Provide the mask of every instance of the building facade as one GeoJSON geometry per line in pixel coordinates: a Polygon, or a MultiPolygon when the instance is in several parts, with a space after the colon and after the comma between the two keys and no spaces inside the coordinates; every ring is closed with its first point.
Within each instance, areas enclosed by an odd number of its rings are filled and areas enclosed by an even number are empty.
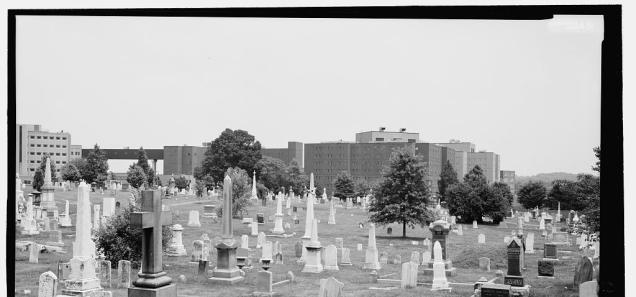
{"type": "Polygon", "coordinates": [[[419,133],[406,132],[405,128],[400,129],[400,131],[387,131],[383,126],[377,131],[371,131],[356,133],[356,143],[374,143],[395,142],[399,142],[414,143],[419,142],[419,133]]]}
{"type": "Polygon", "coordinates": [[[288,142],[288,148],[261,148],[261,155],[279,159],[288,165],[295,160],[300,168],[304,168],[304,147],[302,142],[288,142]]]}
{"type": "Polygon", "coordinates": [[[43,130],[41,125],[28,125],[18,124],[16,127],[16,155],[15,159],[17,172],[23,180],[30,182],[41,163],[42,157],[47,154],[51,157],[51,162],[55,164],[57,174],[59,177],[61,167],[65,165],[69,162],[71,155],[71,135],[67,132],[51,132],[43,130]]]}
{"type": "Polygon", "coordinates": [[[499,155],[495,153],[491,152],[485,152],[474,152],[468,153],[468,171],[472,170],[477,164],[481,168],[488,182],[490,183],[499,181],[500,177],[499,159],[499,155]]]}
{"type": "Polygon", "coordinates": [[[200,166],[205,158],[205,153],[208,147],[188,146],[164,146],[163,151],[163,175],[171,175],[173,174],[178,175],[182,174],[187,175],[193,175],[195,168],[200,166]]]}

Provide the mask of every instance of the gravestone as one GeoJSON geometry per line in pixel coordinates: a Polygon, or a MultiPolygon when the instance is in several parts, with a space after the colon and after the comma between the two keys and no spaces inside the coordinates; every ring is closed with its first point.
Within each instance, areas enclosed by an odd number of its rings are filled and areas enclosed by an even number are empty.
{"type": "Polygon", "coordinates": [[[420,262],[420,255],[418,251],[413,251],[411,254],[410,262],[417,263],[419,264],[420,262]]]}
{"type": "MultiPolygon", "coordinates": [[[[429,225],[429,229],[432,235],[432,242],[439,242],[441,247],[442,255],[442,259],[445,261],[451,261],[447,258],[446,247],[446,239],[450,231],[450,227],[448,223],[442,220],[439,220],[434,222],[429,225]]],[[[434,249],[433,251],[432,257],[435,258],[434,249]]]]}
{"type": "Polygon", "coordinates": [[[196,210],[192,210],[189,212],[189,216],[187,226],[190,227],[201,227],[201,224],[199,220],[199,212],[196,210]]]}
{"type": "Polygon", "coordinates": [[[266,223],[264,221],[264,214],[262,213],[257,213],[257,222],[258,224],[262,224],[266,223]]]}
{"type": "Polygon", "coordinates": [[[524,286],[524,280],[521,274],[521,267],[520,256],[522,248],[519,240],[515,238],[510,242],[507,248],[508,264],[508,269],[507,274],[504,280],[504,284],[513,286],[522,287],[524,286]]]}
{"type": "Polygon", "coordinates": [[[257,249],[262,247],[266,241],[266,236],[264,232],[261,232],[258,234],[256,247],[257,249]]]}
{"type": "Polygon", "coordinates": [[[112,280],[111,282],[112,277],[111,270],[111,262],[108,260],[103,260],[99,261],[99,273],[100,283],[102,287],[105,287],[110,288],[112,285],[112,280]]]}
{"type": "Polygon", "coordinates": [[[341,297],[342,295],[342,290],[344,286],[345,285],[341,282],[337,281],[334,277],[331,277],[327,279],[321,279],[320,282],[320,286],[319,293],[318,297],[341,297]]]}
{"type": "Polygon", "coordinates": [[[254,294],[256,296],[266,295],[269,296],[273,296],[272,279],[273,279],[272,274],[272,272],[262,270],[257,273],[256,282],[256,290],[254,294]]]}
{"type": "Polygon", "coordinates": [[[401,255],[397,254],[398,255],[395,255],[393,259],[392,264],[400,264],[402,263],[401,259],[401,255]]]}
{"type": "Polygon", "coordinates": [[[161,202],[161,193],[158,191],[142,191],[141,204],[141,212],[135,212],[131,214],[131,226],[143,229],[142,248],[142,262],[141,271],[138,275],[138,279],[133,282],[133,287],[128,287],[128,296],[148,296],[147,294],[166,296],[177,296],[177,291],[176,286],[163,270],[162,255],[162,226],[172,224],[172,214],[168,211],[162,211],[161,202]]]}
{"type": "Polygon", "coordinates": [[[480,257],[479,260],[479,265],[480,269],[486,271],[490,271],[490,259],[486,257],[480,257]]]}
{"type": "Polygon", "coordinates": [[[484,283],[481,287],[480,289],[481,293],[480,297],[508,297],[512,296],[512,293],[511,286],[509,285],[490,283],[484,283]]]}
{"type": "Polygon", "coordinates": [[[251,231],[250,235],[253,236],[258,236],[259,232],[258,231],[258,224],[257,222],[253,222],[249,225],[251,226],[251,231]]]}
{"type": "Polygon", "coordinates": [[[384,251],[380,253],[379,258],[379,263],[384,265],[387,264],[388,264],[388,253],[384,251]]]}
{"type": "Polygon", "coordinates": [[[249,237],[245,234],[241,236],[241,245],[240,247],[245,249],[249,249],[249,237]]]}
{"type": "Polygon", "coordinates": [[[553,277],[554,275],[554,262],[552,261],[545,260],[539,259],[538,262],[538,276],[543,277],[553,277]]]}
{"type": "Polygon", "coordinates": [[[526,242],[526,246],[525,253],[530,254],[534,254],[534,247],[533,249],[534,243],[534,233],[530,232],[527,236],[526,242]]]}
{"type": "Polygon", "coordinates": [[[341,251],[342,255],[341,260],[341,265],[345,265],[349,266],[352,265],[350,258],[350,252],[349,248],[342,248],[341,251]]]}
{"type": "Polygon", "coordinates": [[[402,264],[401,277],[401,288],[404,289],[413,288],[417,287],[418,266],[420,266],[416,263],[412,262],[406,262],[402,264]]]}
{"type": "Polygon", "coordinates": [[[434,254],[433,272],[433,277],[432,290],[446,290],[450,291],[451,289],[449,285],[448,281],[446,277],[445,266],[444,260],[442,256],[443,254],[441,245],[439,241],[435,241],[433,250],[434,254]]]}
{"type": "Polygon", "coordinates": [[[117,287],[122,288],[126,288],[130,287],[131,283],[131,272],[132,268],[131,266],[131,262],[126,260],[121,260],[118,262],[117,287]]]}
{"type": "Polygon", "coordinates": [[[431,251],[429,250],[425,250],[427,251],[422,252],[422,265],[428,265],[428,264],[431,260],[431,251]]]}
{"type": "Polygon", "coordinates": [[[209,218],[214,214],[216,215],[216,206],[214,205],[204,205],[202,217],[209,218]]]}
{"type": "Polygon", "coordinates": [[[302,257],[303,249],[303,245],[302,241],[297,241],[297,243],[295,245],[295,256],[298,258],[302,257]]]}
{"type": "Polygon", "coordinates": [[[198,262],[204,259],[203,258],[204,242],[200,240],[194,240],[193,243],[193,249],[191,262],[198,262]]]}
{"type": "Polygon", "coordinates": [[[187,253],[182,241],[182,236],[183,228],[180,224],[176,224],[171,227],[172,233],[172,238],[170,242],[169,246],[167,250],[167,256],[187,256],[187,253]]]}
{"type": "Polygon", "coordinates": [[[335,271],[339,270],[338,265],[338,261],[337,256],[338,252],[336,246],[334,245],[328,245],[325,250],[325,261],[324,269],[327,270],[335,270],[335,271]]]}
{"type": "Polygon", "coordinates": [[[358,243],[356,247],[357,251],[362,251],[363,249],[363,245],[360,243],[358,243]]]}
{"type": "Polygon", "coordinates": [[[472,224],[473,224],[473,229],[478,229],[478,225],[476,220],[474,220],[472,224]]]}
{"type": "Polygon", "coordinates": [[[544,258],[553,259],[558,259],[557,254],[557,245],[552,243],[545,243],[544,246],[544,258]]]}
{"type": "Polygon", "coordinates": [[[582,256],[577,263],[575,269],[574,281],[574,285],[577,286],[582,283],[593,280],[594,273],[593,262],[591,258],[587,256],[582,256]]]}
{"type": "Polygon", "coordinates": [[[482,234],[479,234],[478,237],[478,243],[481,244],[485,244],[485,236],[482,232],[482,234]]]}
{"type": "Polygon", "coordinates": [[[392,228],[390,227],[387,228],[387,233],[388,235],[392,235],[392,228]]]}
{"type": "Polygon", "coordinates": [[[29,249],[29,263],[37,264],[39,259],[40,249],[40,245],[36,243],[30,243],[29,246],[28,251],[29,249]]]}
{"type": "Polygon", "coordinates": [[[54,273],[50,271],[41,274],[39,278],[38,287],[38,297],[55,297],[57,292],[58,279],[54,273]]]}
{"type": "Polygon", "coordinates": [[[338,249],[342,249],[343,247],[343,238],[335,238],[335,245],[338,249]]]}

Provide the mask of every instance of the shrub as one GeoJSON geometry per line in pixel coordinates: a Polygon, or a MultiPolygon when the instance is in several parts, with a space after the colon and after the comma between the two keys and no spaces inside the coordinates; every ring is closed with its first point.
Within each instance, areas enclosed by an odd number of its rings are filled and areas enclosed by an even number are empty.
{"type": "MultiPolygon", "coordinates": [[[[132,212],[138,211],[138,207],[132,206],[125,209],[119,214],[111,217],[101,225],[95,236],[95,242],[97,251],[102,254],[111,261],[111,266],[116,267],[119,260],[128,260],[132,262],[133,267],[138,267],[141,257],[141,252],[143,232],[142,229],[131,226],[130,221],[130,216],[132,212]]],[[[163,249],[167,248],[168,244],[172,238],[172,233],[169,226],[162,226],[162,243],[163,249]]]]}

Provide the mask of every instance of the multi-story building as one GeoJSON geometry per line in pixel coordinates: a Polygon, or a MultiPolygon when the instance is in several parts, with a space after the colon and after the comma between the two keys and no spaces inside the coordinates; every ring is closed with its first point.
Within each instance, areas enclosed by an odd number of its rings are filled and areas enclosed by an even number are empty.
{"type": "Polygon", "coordinates": [[[193,175],[196,167],[200,166],[205,158],[205,153],[208,147],[188,146],[164,146],[163,151],[163,175],[182,174],[189,175],[193,175]]]}
{"type": "Polygon", "coordinates": [[[386,127],[380,127],[379,131],[371,131],[356,133],[356,143],[372,143],[395,142],[401,142],[414,143],[419,142],[419,133],[406,132],[406,128],[401,128],[400,131],[386,131],[386,127]]]}
{"type": "Polygon", "coordinates": [[[51,132],[42,130],[41,125],[28,125],[18,124],[16,127],[16,168],[17,172],[24,181],[30,182],[40,165],[43,156],[47,154],[51,157],[51,162],[55,164],[56,169],[58,176],[62,166],[68,163],[70,159],[71,147],[71,135],[67,132],[51,132]]]}
{"type": "Polygon", "coordinates": [[[473,168],[478,165],[482,170],[488,182],[490,183],[499,181],[500,176],[499,159],[499,155],[493,152],[479,151],[481,152],[472,152],[468,153],[468,164],[469,172],[473,168]]]}
{"type": "Polygon", "coordinates": [[[517,199],[517,190],[515,185],[516,183],[516,178],[515,171],[505,170],[501,170],[500,173],[500,182],[502,182],[508,185],[513,195],[514,199],[513,203],[516,203],[517,199]]]}
{"type": "Polygon", "coordinates": [[[80,145],[71,145],[69,156],[69,161],[75,159],[81,158],[82,156],[82,146],[80,145]]]}
{"type": "Polygon", "coordinates": [[[300,168],[304,168],[303,143],[299,142],[288,142],[288,148],[261,148],[261,155],[279,159],[283,161],[288,165],[295,160],[300,168]]]}
{"type": "Polygon", "coordinates": [[[473,168],[468,166],[468,153],[475,152],[475,144],[468,142],[462,142],[458,140],[451,140],[446,143],[436,143],[437,145],[455,150],[454,158],[455,156],[454,163],[452,160],[451,162],[457,174],[458,180],[459,178],[460,182],[468,171],[473,168]]]}

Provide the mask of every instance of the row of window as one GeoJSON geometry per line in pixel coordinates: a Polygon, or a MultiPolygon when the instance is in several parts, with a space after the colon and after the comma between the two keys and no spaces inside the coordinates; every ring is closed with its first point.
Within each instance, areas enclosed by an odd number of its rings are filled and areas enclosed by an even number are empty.
{"type": "MultiPolygon", "coordinates": [[[[49,155],[53,156],[55,153],[55,156],[67,156],[67,154],[65,153],[56,153],[50,152],[49,155]]],[[[30,155],[42,155],[42,152],[30,152],[30,155]]]]}
{"type": "Polygon", "coordinates": [[[47,139],[64,140],[68,139],[66,137],[62,137],[56,136],[57,137],[51,136],[35,136],[31,135],[30,138],[31,139],[47,139]]]}
{"type": "MultiPolygon", "coordinates": [[[[28,169],[32,172],[33,172],[37,169],[33,168],[28,169]]],[[[56,172],[60,172],[60,169],[56,169],[56,172]]]]}
{"type": "MultiPolygon", "coordinates": [[[[30,163],[41,163],[41,160],[30,160],[30,163]]],[[[55,161],[56,164],[65,164],[68,162],[64,161],[55,161]]]]}
{"type": "MultiPolygon", "coordinates": [[[[52,145],[42,144],[30,144],[30,147],[51,147],[51,148],[55,146],[51,144],[52,145]]],[[[56,148],[65,148],[68,146],[64,145],[55,145],[56,148]]]]}

